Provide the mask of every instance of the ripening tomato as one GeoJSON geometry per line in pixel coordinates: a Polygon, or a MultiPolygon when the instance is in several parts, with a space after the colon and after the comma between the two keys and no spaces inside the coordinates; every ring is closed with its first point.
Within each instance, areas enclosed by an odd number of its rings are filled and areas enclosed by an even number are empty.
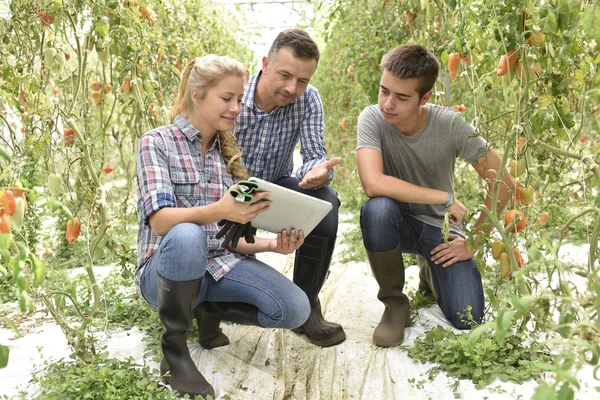
{"type": "Polygon", "coordinates": [[[519,232],[523,230],[525,228],[526,224],[526,220],[524,215],[521,211],[512,209],[506,212],[505,217],[505,227],[507,227],[515,218],[517,216],[520,218],[516,225],[513,227],[512,232],[519,232]]]}
{"type": "Polygon", "coordinates": [[[11,216],[15,213],[16,209],[16,203],[15,196],[13,191],[7,189],[0,193],[0,200],[3,210],[6,215],[11,216]]]}
{"type": "Polygon", "coordinates": [[[94,81],[90,84],[90,88],[94,91],[100,91],[103,87],[103,83],[98,81],[94,81]]]}
{"type": "Polygon", "coordinates": [[[341,122],[341,126],[343,130],[347,130],[347,122],[346,118],[342,118],[341,122]]]}
{"type": "Polygon", "coordinates": [[[122,85],[120,89],[121,93],[127,93],[130,91],[131,87],[131,78],[128,74],[123,80],[122,85]]]}
{"type": "Polygon", "coordinates": [[[114,168],[112,164],[106,164],[103,168],[103,172],[106,174],[111,174],[114,170],[114,168]]]}
{"type": "Polygon", "coordinates": [[[63,132],[63,139],[65,146],[69,147],[74,145],[75,134],[73,130],[69,128],[65,128],[63,132]]]}
{"type": "Polygon", "coordinates": [[[515,66],[518,59],[518,54],[517,49],[511,49],[506,54],[501,56],[497,69],[497,76],[502,76],[507,74],[509,70],[513,70],[515,66]]]}
{"type": "Polygon", "coordinates": [[[0,218],[0,233],[5,234],[11,234],[12,232],[10,221],[8,217],[9,216],[3,215],[0,218]]]}
{"type": "Polygon", "coordinates": [[[506,252],[501,254],[500,259],[500,270],[502,278],[504,279],[508,278],[511,272],[510,262],[508,254],[506,252]]]}
{"type": "Polygon", "coordinates": [[[501,241],[499,240],[495,240],[492,244],[491,250],[492,252],[492,256],[495,260],[499,260],[502,254],[506,252],[506,248],[505,244],[501,241]]]}
{"type": "Polygon", "coordinates": [[[533,201],[533,190],[532,186],[527,186],[529,187],[519,189],[520,195],[520,203],[525,206],[531,204],[533,201]]]}
{"type": "Polygon", "coordinates": [[[42,11],[39,13],[39,17],[42,22],[49,25],[52,24],[53,20],[53,16],[52,14],[47,12],[48,11],[42,11]]]}
{"type": "Polygon", "coordinates": [[[524,262],[524,260],[520,253],[519,249],[515,248],[513,248],[513,252],[515,256],[518,267],[521,268],[524,262]]]}
{"type": "Polygon", "coordinates": [[[451,80],[455,79],[458,73],[460,66],[461,57],[459,53],[455,52],[449,55],[447,65],[448,63],[448,69],[451,80]]]}
{"type": "Polygon", "coordinates": [[[541,213],[538,219],[538,222],[541,226],[545,226],[549,218],[549,213],[545,211],[541,213]]]}

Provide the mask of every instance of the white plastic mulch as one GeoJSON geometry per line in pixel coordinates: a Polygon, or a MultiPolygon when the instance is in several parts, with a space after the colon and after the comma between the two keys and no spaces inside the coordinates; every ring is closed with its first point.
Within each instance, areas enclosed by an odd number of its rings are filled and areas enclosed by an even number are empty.
{"type": "MultiPolygon", "coordinates": [[[[219,397],[227,395],[235,399],[452,399],[456,397],[464,399],[530,399],[538,383],[532,381],[521,385],[496,381],[483,390],[477,390],[471,381],[463,380],[456,385],[456,380],[441,373],[431,382],[427,372],[435,365],[415,363],[402,348],[379,348],[372,344],[372,333],[383,311],[383,305],[375,298],[378,288],[367,262],[339,263],[345,246],[339,245],[336,249],[330,275],[321,293],[322,304],[327,319],[341,323],[345,329],[348,339],[339,345],[328,348],[315,347],[304,337],[290,331],[222,324],[223,329],[232,342],[229,346],[211,350],[202,349],[198,344],[190,342],[189,347],[199,369],[214,387],[219,397]]],[[[0,328],[0,343],[11,346],[8,368],[0,370],[0,395],[15,396],[19,390],[27,390],[32,369],[44,361],[66,357],[70,352],[62,332],[53,321],[39,313],[19,327],[27,332],[26,324],[35,324],[24,337],[15,340],[13,331],[0,328]]],[[[111,357],[122,358],[132,357],[143,364],[143,349],[142,334],[136,328],[126,332],[116,332],[107,337],[100,333],[99,340],[105,342],[111,357]]],[[[419,311],[419,317],[414,326],[407,328],[405,344],[410,346],[414,340],[435,325],[450,326],[437,305],[419,311]]],[[[576,376],[584,386],[577,393],[577,399],[599,399],[600,395],[595,389],[600,383],[594,380],[592,367],[584,367],[576,376]]],[[[291,278],[293,257],[268,254],[259,257],[291,278]]],[[[415,289],[418,284],[418,267],[412,266],[407,269],[407,290],[415,289]]],[[[150,367],[158,367],[157,363],[150,363],[150,367]]]]}

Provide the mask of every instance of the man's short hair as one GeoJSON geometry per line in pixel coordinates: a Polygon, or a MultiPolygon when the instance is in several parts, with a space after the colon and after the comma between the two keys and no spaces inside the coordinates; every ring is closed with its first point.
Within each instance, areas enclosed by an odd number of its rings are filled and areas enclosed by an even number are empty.
{"type": "Polygon", "coordinates": [[[287,29],[279,33],[279,34],[272,44],[268,54],[269,60],[273,60],[274,57],[280,49],[285,47],[290,49],[295,57],[302,59],[315,59],[318,65],[320,54],[319,50],[315,42],[311,38],[305,30],[294,28],[292,29],[287,29]]]}
{"type": "Polygon", "coordinates": [[[387,69],[395,77],[401,79],[419,79],[419,84],[418,91],[420,97],[432,89],[437,79],[439,72],[439,63],[435,56],[422,46],[415,44],[404,44],[393,49],[383,56],[380,66],[383,69],[387,69]]]}

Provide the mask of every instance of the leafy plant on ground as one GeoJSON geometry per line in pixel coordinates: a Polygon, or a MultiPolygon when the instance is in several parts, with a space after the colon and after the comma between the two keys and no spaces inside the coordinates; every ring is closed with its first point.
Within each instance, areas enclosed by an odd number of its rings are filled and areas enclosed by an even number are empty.
{"type": "MultiPolygon", "coordinates": [[[[141,366],[130,359],[123,361],[115,359],[100,357],[94,357],[90,363],[83,365],[74,361],[62,360],[47,365],[33,375],[33,381],[37,386],[38,391],[33,398],[38,400],[65,399],[95,399],[101,397],[106,400],[139,399],[174,399],[178,398],[174,393],[157,385],[157,371],[145,366],[141,366]]],[[[21,393],[21,399],[32,399],[31,393],[21,393]]]]}
{"type": "Polygon", "coordinates": [[[438,373],[444,371],[450,376],[459,379],[471,379],[477,388],[483,388],[497,378],[503,381],[511,381],[515,383],[522,383],[527,380],[538,377],[545,370],[544,363],[550,363],[552,358],[547,354],[532,351],[536,346],[529,344],[525,345],[526,336],[518,333],[507,336],[504,341],[500,342],[492,335],[482,336],[477,342],[473,342],[468,334],[455,333],[450,329],[437,326],[426,333],[425,337],[417,338],[412,346],[408,350],[409,356],[423,363],[431,362],[437,364],[429,370],[429,379],[433,380],[438,373]]]}

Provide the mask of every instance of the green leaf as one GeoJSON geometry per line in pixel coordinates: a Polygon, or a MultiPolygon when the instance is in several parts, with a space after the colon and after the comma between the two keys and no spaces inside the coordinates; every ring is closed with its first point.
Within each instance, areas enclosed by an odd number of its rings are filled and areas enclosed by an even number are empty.
{"type": "Polygon", "coordinates": [[[582,26],[584,35],[590,40],[594,40],[598,43],[600,43],[600,6],[597,1],[587,6],[584,12],[582,19],[582,26]]]}
{"type": "Polygon", "coordinates": [[[532,400],[551,400],[556,399],[556,392],[554,387],[545,382],[543,382],[536,388],[533,398],[532,396],[532,400]]]}
{"type": "Polygon", "coordinates": [[[10,154],[4,146],[0,146],[0,158],[2,158],[10,162],[11,160],[11,156],[10,154]]]}
{"type": "Polygon", "coordinates": [[[488,324],[479,326],[471,331],[468,336],[468,345],[473,346],[477,343],[484,332],[489,329],[489,328],[488,324]]]}
{"type": "Polygon", "coordinates": [[[574,392],[572,388],[567,384],[564,384],[558,392],[557,397],[558,400],[573,400],[574,398],[574,392]]]}
{"type": "Polygon", "coordinates": [[[531,307],[536,300],[536,296],[527,295],[520,298],[512,295],[511,300],[512,304],[514,305],[520,315],[523,316],[528,314],[531,307]]]}
{"type": "Polygon", "coordinates": [[[509,329],[512,322],[513,321],[515,312],[511,309],[506,309],[508,310],[504,310],[504,312],[499,315],[498,320],[498,328],[504,331],[506,331],[509,329]]]}
{"type": "Polygon", "coordinates": [[[4,368],[7,366],[9,357],[9,349],[7,346],[1,345],[0,346],[0,368],[4,368]]]}

